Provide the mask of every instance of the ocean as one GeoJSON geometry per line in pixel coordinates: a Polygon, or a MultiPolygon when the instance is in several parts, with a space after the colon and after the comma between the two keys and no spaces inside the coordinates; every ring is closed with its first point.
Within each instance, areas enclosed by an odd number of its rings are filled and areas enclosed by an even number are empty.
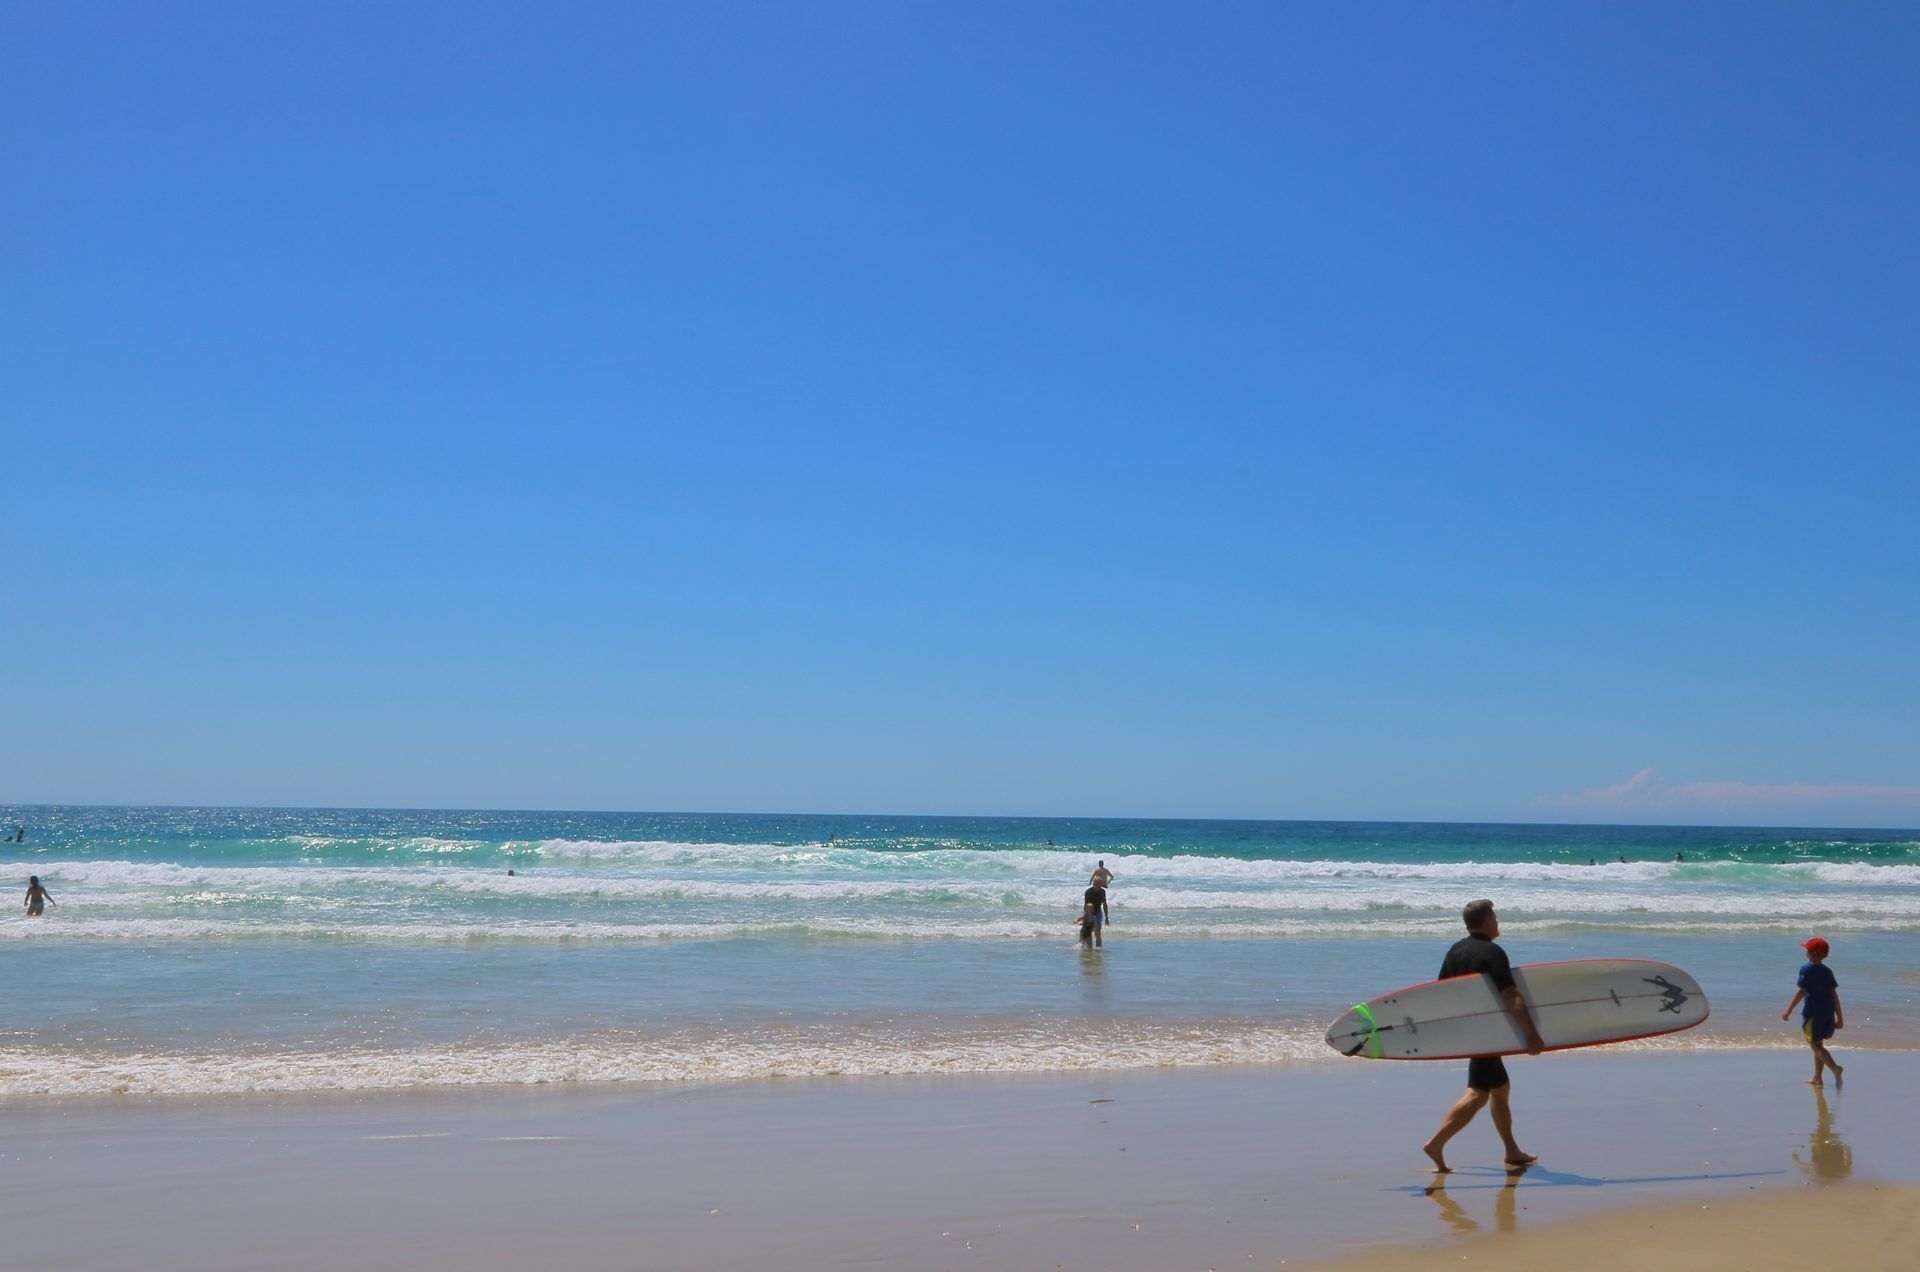
{"type": "Polygon", "coordinates": [[[25,918],[16,898],[0,921],[7,1012],[0,1019],[0,1095],[340,1090],[568,1081],[646,1081],[1341,1061],[1321,1040],[1327,1023],[1356,1000],[1433,977],[1468,899],[1493,898],[1515,963],[1607,956],[1659,958],[1692,971],[1715,1005],[1704,1028],[1643,1047],[1797,1046],[1779,1015],[1792,993],[1804,935],[1829,937],[1849,1024],[1836,1046],[1920,1047],[1920,832],[1822,829],[191,808],[0,808],[0,829],[25,824],[25,842],[0,845],[0,875],[21,890],[37,874],[55,898],[45,917],[25,918]],[[1072,926],[1089,873],[1101,858],[1115,874],[1105,949],[1079,951],[1072,926]]]}

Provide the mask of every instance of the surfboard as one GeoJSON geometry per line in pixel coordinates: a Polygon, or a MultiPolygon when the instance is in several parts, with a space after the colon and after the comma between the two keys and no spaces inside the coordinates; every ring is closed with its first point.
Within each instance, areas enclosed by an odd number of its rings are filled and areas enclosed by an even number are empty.
{"type": "MultiPolygon", "coordinates": [[[[1515,979],[1548,1051],[1595,1046],[1679,1032],[1702,1023],[1709,1015],[1708,1000],[1695,979],[1679,968],[1659,962],[1624,959],[1588,959],[1514,967],[1515,979]]],[[[1327,1043],[1344,1054],[1386,1059],[1432,1060],[1526,1053],[1522,1032],[1504,1008],[1489,976],[1480,973],[1415,985],[1359,1003],[1328,1028],[1327,1043]]]]}

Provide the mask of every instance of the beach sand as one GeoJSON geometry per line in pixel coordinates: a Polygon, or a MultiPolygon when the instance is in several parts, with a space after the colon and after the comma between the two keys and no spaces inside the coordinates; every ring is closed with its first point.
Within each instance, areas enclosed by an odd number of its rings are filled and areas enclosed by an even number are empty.
{"type": "Polygon", "coordinates": [[[1667,1250],[1714,1248],[1707,1265],[1760,1266],[1823,1215],[1867,1267],[1875,1241],[1911,1251],[1911,1194],[1875,1186],[1920,1183],[1920,1119],[1911,1102],[1920,1053],[1850,1053],[1847,1090],[1814,1092],[1798,1051],[1580,1052],[1515,1062],[1517,1131],[1542,1164],[1508,1177],[1485,1117],[1455,1141],[1456,1170],[1437,1191],[1418,1149],[1462,1084],[1461,1065],[1362,1062],[1009,1077],[916,1077],[526,1088],[297,1097],[17,1099],[0,1106],[0,1217],[9,1268],[675,1268],[790,1267],[1228,1269],[1345,1258],[1388,1267],[1483,1261],[1489,1266],[1585,1266],[1597,1240],[1650,1242],[1623,1266],[1667,1266],[1667,1250]]]}
{"type": "Polygon", "coordinates": [[[1708,1202],[1688,1200],[1615,1210],[1530,1231],[1479,1237],[1445,1249],[1376,1249],[1321,1265],[1322,1272],[1418,1272],[1445,1267],[1502,1270],[1563,1269],[1567,1272],[1616,1272],[1620,1269],[1740,1268],[1746,1270],[1799,1270],[1833,1267],[1884,1270],[1913,1268],[1920,1235],[1920,1186],[1860,1183],[1820,1189],[1771,1190],[1748,1197],[1708,1202]]]}

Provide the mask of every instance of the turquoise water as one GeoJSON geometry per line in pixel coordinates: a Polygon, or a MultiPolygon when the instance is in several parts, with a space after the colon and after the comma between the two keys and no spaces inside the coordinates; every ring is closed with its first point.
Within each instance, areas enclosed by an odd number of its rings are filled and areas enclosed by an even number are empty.
{"type": "Polygon", "coordinates": [[[1831,937],[1855,1041],[1904,1046],[1920,1038],[1912,939],[1920,929],[1920,832],[1472,825],[225,809],[23,808],[0,811],[0,824],[26,823],[26,842],[0,846],[1,877],[39,875],[57,902],[45,917],[0,919],[10,1009],[0,1033],[0,1093],[342,1088],[552,1080],[622,1080],[1324,1060],[1324,1022],[1355,999],[1431,976],[1469,898],[1494,897],[1517,962],[1612,954],[1662,958],[1692,970],[1715,1000],[1715,1018],[1690,1043],[1790,1043],[1777,1015],[1790,993],[1802,934],[1831,937]],[[1071,947],[1079,892],[1098,858],[1116,872],[1108,948],[1088,955],[1071,947]]]}

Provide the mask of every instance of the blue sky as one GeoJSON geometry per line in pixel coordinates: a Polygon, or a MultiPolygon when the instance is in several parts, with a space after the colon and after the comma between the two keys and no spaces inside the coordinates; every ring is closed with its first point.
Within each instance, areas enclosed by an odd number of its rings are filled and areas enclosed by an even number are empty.
{"type": "Polygon", "coordinates": [[[753,5],[8,5],[0,58],[0,377],[4,377],[0,800],[1920,824],[1916,466],[1920,412],[1920,15],[1905,6],[753,5]]]}

